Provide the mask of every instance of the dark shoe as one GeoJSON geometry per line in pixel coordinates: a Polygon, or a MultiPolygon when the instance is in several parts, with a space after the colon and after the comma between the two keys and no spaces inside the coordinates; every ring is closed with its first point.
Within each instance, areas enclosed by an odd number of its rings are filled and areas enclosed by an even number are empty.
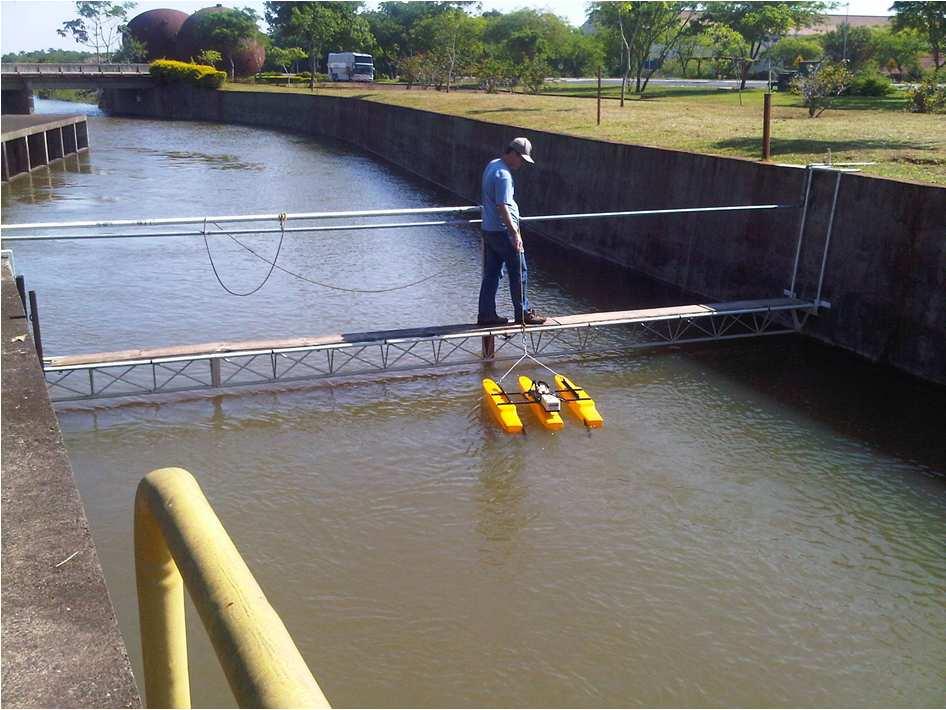
{"type": "Polygon", "coordinates": [[[477,321],[477,325],[482,326],[504,326],[510,324],[507,318],[499,316],[491,318],[479,318],[477,321]]]}
{"type": "Polygon", "coordinates": [[[545,323],[547,319],[546,317],[538,315],[533,309],[529,309],[524,313],[522,323],[526,325],[540,325],[545,323]]]}

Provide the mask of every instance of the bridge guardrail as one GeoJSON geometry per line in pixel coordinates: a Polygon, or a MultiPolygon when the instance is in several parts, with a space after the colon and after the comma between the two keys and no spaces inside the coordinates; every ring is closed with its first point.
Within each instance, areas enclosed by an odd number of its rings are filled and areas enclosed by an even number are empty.
{"type": "Polygon", "coordinates": [[[0,74],[36,74],[40,75],[81,74],[97,75],[104,74],[132,75],[139,74],[149,74],[150,64],[118,63],[74,63],[64,64],[42,63],[5,63],[0,66],[0,74]]]}
{"type": "Polygon", "coordinates": [[[134,542],[140,625],[147,707],[190,707],[185,616],[183,592],[185,585],[211,640],[236,700],[241,707],[330,707],[326,699],[281,620],[264,595],[193,476],[182,468],[166,468],[153,471],[140,481],[135,497],[134,542]]]}

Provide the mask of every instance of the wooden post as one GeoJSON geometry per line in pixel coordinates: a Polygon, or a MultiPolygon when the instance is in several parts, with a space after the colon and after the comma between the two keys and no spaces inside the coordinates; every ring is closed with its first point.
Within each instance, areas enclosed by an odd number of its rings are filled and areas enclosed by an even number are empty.
{"type": "Polygon", "coordinates": [[[597,71],[597,125],[601,125],[601,68],[599,67],[597,71]]]}
{"type": "Polygon", "coordinates": [[[771,158],[771,102],[772,94],[768,92],[764,94],[763,127],[762,150],[762,161],[769,161],[771,158]]]}

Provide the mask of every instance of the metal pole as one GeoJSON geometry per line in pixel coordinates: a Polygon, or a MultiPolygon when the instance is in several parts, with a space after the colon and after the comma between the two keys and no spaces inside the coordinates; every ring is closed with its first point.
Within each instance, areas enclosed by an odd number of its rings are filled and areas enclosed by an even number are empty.
{"type": "Polygon", "coordinates": [[[772,94],[767,92],[764,96],[763,119],[762,157],[763,162],[771,160],[771,147],[770,143],[771,135],[771,104],[772,94]]]}
{"type": "Polygon", "coordinates": [[[602,85],[601,68],[599,67],[597,71],[597,125],[601,125],[601,97],[602,85]]]}
{"type": "Polygon", "coordinates": [[[816,313],[821,304],[821,299],[822,285],[833,228],[842,174],[838,172],[837,177],[827,231],[825,244],[819,277],[816,296],[814,301],[816,313]]]}
{"type": "Polygon", "coordinates": [[[32,323],[34,345],[41,365],[43,360],[43,350],[39,315],[35,292],[36,291],[30,290],[28,295],[30,308],[30,319],[32,323]]]}
{"type": "Polygon", "coordinates": [[[27,314],[27,300],[25,286],[25,280],[23,275],[16,275],[15,280],[16,286],[25,315],[27,314]]]}
{"type": "Polygon", "coordinates": [[[479,212],[481,207],[475,206],[374,210],[339,212],[326,212],[215,216],[199,217],[177,217],[134,220],[135,219],[115,220],[12,224],[0,226],[5,230],[95,227],[144,226],[235,222],[306,220],[327,219],[347,217],[370,217],[427,214],[479,212]]]}
{"type": "Polygon", "coordinates": [[[803,209],[799,229],[793,268],[788,294],[791,298],[796,298],[795,287],[799,264],[802,244],[806,224],[809,205],[810,192],[812,181],[813,171],[810,166],[807,170],[807,177],[805,185],[803,209]]]}
{"type": "MultiPolygon", "coordinates": [[[[798,209],[798,204],[771,204],[767,205],[749,205],[647,210],[531,216],[521,218],[519,222],[559,221],[623,217],[651,216],[672,214],[751,211],[786,209],[798,209]]],[[[223,235],[262,234],[298,232],[348,231],[456,225],[476,225],[482,223],[480,219],[463,220],[439,220],[435,221],[337,225],[255,229],[231,229],[209,232],[223,235]]],[[[0,240],[10,242],[25,241],[95,239],[203,236],[203,230],[185,231],[99,234],[34,235],[2,236],[0,240]]],[[[48,228],[77,225],[52,223],[48,228]]],[[[2,229],[19,228],[22,225],[12,225],[2,229]]]]}

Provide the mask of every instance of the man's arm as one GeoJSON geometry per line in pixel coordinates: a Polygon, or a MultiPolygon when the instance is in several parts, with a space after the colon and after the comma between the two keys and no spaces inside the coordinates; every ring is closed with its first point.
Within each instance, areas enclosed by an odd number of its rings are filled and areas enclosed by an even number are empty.
{"type": "Polygon", "coordinates": [[[506,226],[515,249],[519,252],[523,252],[524,248],[520,232],[517,226],[513,220],[505,203],[501,203],[497,205],[498,214],[506,226]]]}

